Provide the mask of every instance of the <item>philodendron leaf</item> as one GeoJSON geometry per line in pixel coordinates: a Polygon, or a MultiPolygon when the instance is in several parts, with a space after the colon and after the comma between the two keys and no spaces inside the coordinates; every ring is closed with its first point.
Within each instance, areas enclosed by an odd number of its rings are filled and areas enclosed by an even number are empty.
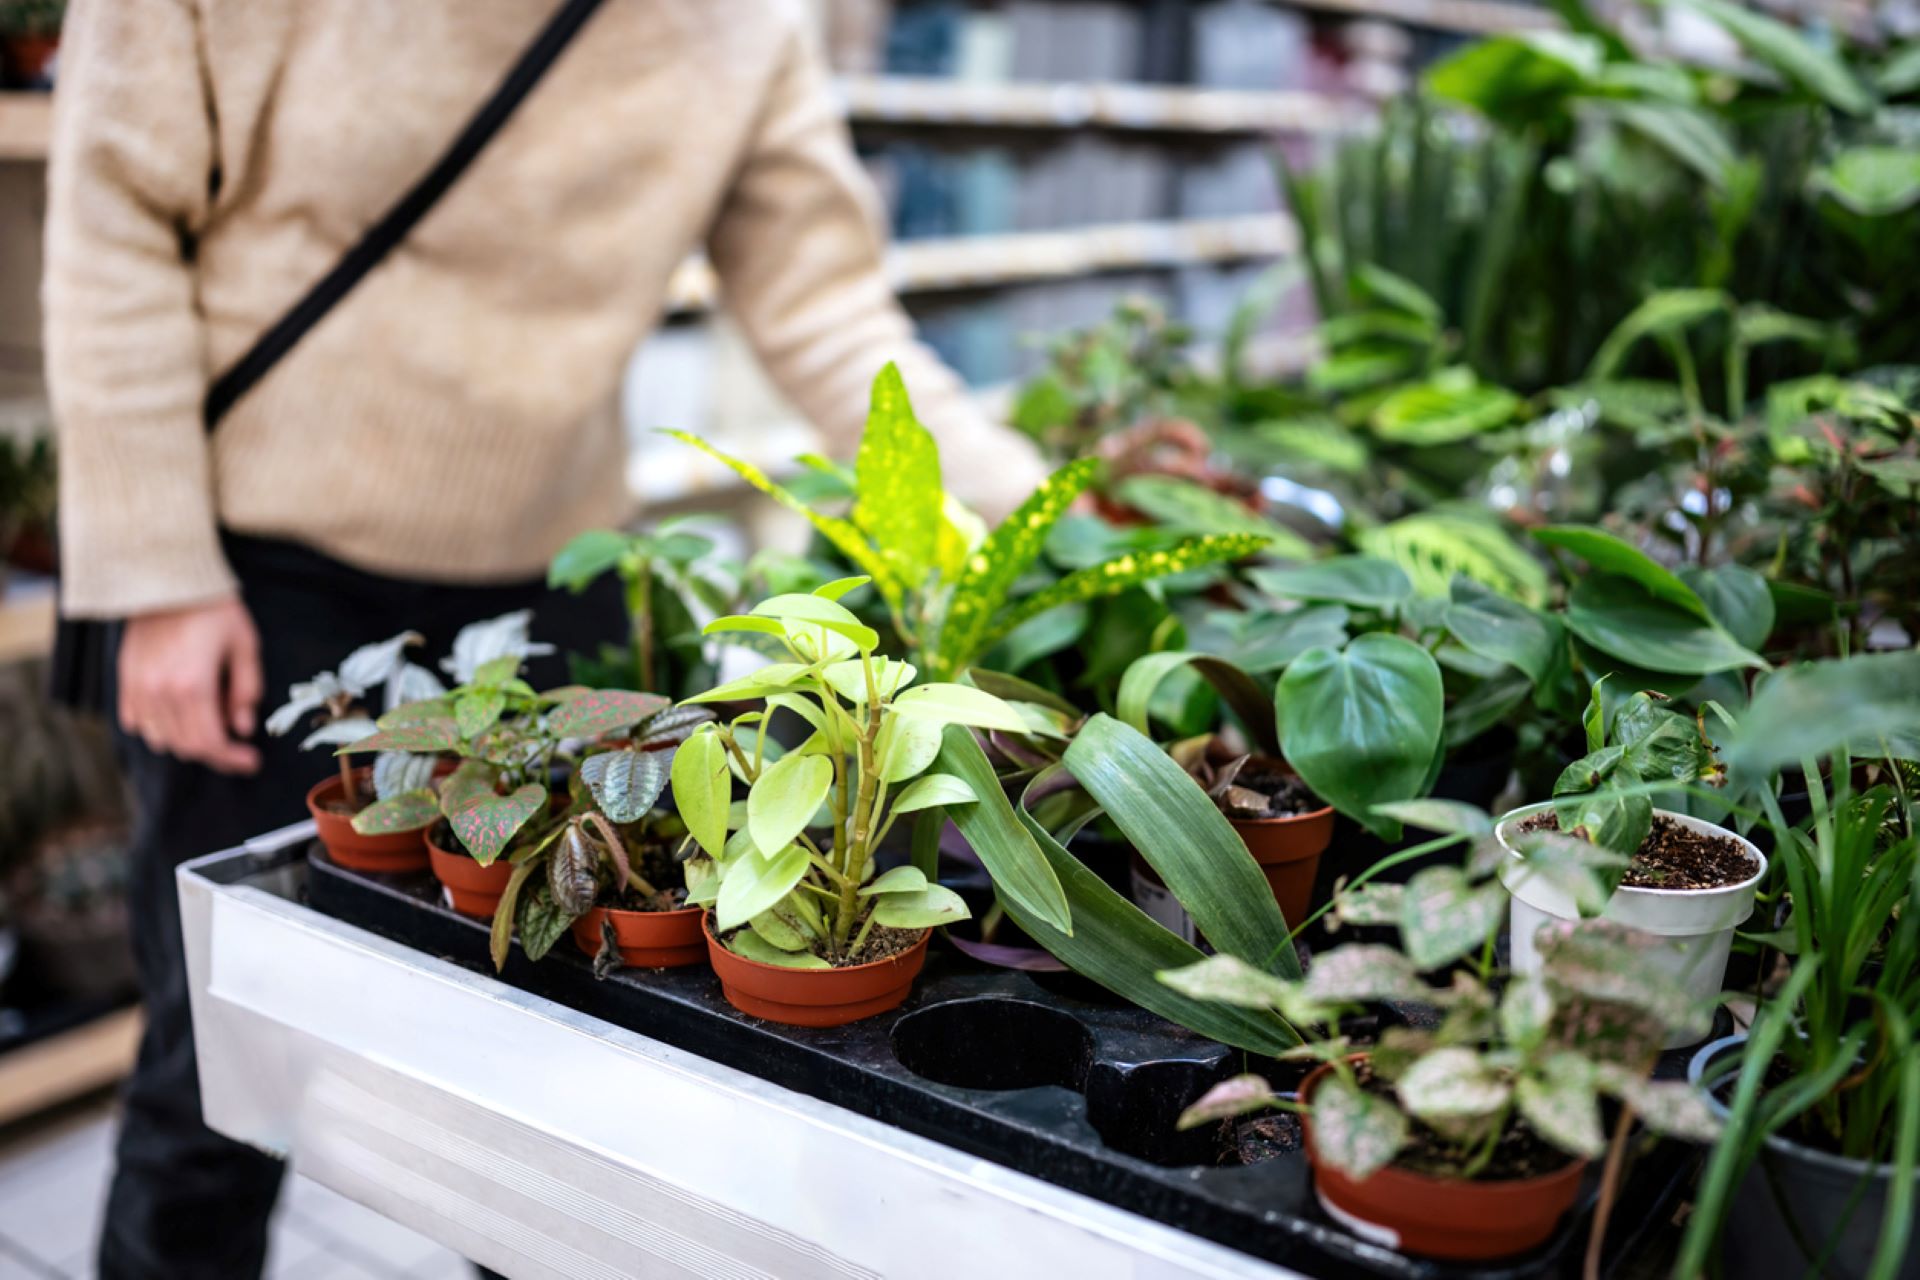
{"type": "Polygon", "coordinates": [[[874,922],[879,925],[903,929],[916,929],[949,925],[969,918],[971,913],[965,902],[956,892],[939,885],[929,885],[919,891],[882,894],[874,909],[874,922]]]}
{"type": "Polygon", "coordinates": [[[1316,649],[1304,654],[1286,669],[1276,691],[1277,719],[1285,757],[1313,791],[1342,812],[1387,839],[1399,838],[1399,822],[1372,812],[1375,805],[1416,798],[1428,788],[1443,729],[1444,694],[1438,665],[1424,648],[1395,634],[1371,633],[1355,638],[1344,650],[1316,649]]]}
{"type": "Polygon", "coordinates": [[[1766,661],[1740,644],[1714,621],[1704,621],[1654,595],[1634,580],[1612,573],[1596,573],[1577,580],[1569,594],[1565,623],[1575,635],[1604,653],[1649,671],[1702,675],[1748,667],[1766,667],[1766,661]]]}
{"type": "Polygon", "coordinates": [[[352,826],[356,833],[368,836],[405,832],[425,828],[441,816],[439,796],[429,787],[422,787],[381,800],[353,815],[352,826]]]}
{"type": "Polygon", "coordinates": [[[983,649],[1030,618],[1062,605],[1116,595],[1140,584],[1205,567],[1239,560],[1259,553],[1267,546],[1267,538],[1257,535],[1233,534],[1184,539],[1171,547],[1127,553],[1088,568],[1077,570],[1051,585],[1018,600],[993,623],[980,643],[983,649]]]}
{"type": "Polygon", "coordinates": [[[1338,603],[1375,610],[1386,610],[1403,603],[1413,595],[1413,583],[1398,565],[1387,559],[1358,555],[1345,555],[1278,569],[1254,569],[1248,576],[1264,594],[1281,599],[1338,603]]]}
{"type": "Polygon", "coordinates": [[[622,824],[638,822],[650,812],[667,784],[676,752],[624,750],[595,753],[580,764],[579,772],[603,814],[613,822],[622,824]]]}
{"type": "Polygon", "coordinates": [[[890,567],[851,521],[819,513],[770,478],[758,468],[719,452],[697,437],[685,432],[668,430],[665,434],[692,446],[730,468],[750,485],[806,519],[851,563],[873,579],[874,585],[889,606],[897,609],[903,601],[903,586],[890,567]]]}
{"type": "Polygon", "coordinates": [[[795,889],[805,875],[810,864],[805,850],[791,843],[771,856],[753,853],[740,857],[727,866],[715,906],[716,926],[722,933],[743,924],[777,904],[795,889]]]}
{"type": "Polygon", "coordinates": [[[1406,1112],[1429,1122],[1456,1121],[1491,1116],[1505,1106],[1511,1095],[1511,1085],[1487,1060],[1474,1050],[1462,1047],[1440,1047],[1420,1056],[1396,1082],[1395,1092],[1406,1112]]]}
{"type": "Polygon", "coordinates": [[[1565,550],[1584,559],[1597,571],[1632,579],[1653,596],[1704,622],[1711,622],[1711,615],[1697,593],[1679,577],[1627,542],[1597,527],[1585,525],[1559,525],[1534,529],[1534,537],[1543,544],[1565,550]]]}
{"type": "Polygon", "coordinates": [[[1691,566],[1681,571],[1681,578],[1699,594],[1712,616],[1740,645],[1753,650],[1761,649],[1773,630],[1776,610],[1767,580],[1753,570],[1741,565],[1728,565],[1707,569],[1691,566]]]}
{"type": "Polygon", "coordinates": [[[832,784],[834,772],[832,762],[822,755],[789,754],[767,766],[752,786],[747,799],[747,830],[762,855],[772,855],[786,849],[809,823],[823,803],[832,784]]]}
{"type": "Polygon", "coordinates": [[[983,690],[960,684],[934,683],[907,688],[893,699],[893,710],[896,715],[929,721],[941,725],[963,725],[975,728],[1025,733],[1028,727],[1026,722],[1011,705],[983,690]]]}
{"type": "Polygon", "coordinates": [[[1475,886],[1461,869],[1450,866],[1434,866],[1416,873],[1407,883],[1399,921],[1403,946],[1409,960],[1421,971],[1445,966],[1477,949],[1498,929],[1506,914],[1507,893],[1496,880],[1475,886]]]}
{"type": "Polygon", "coordinates": [[[896,815],[914,812],[932,807],[973,802],[977,798],[971,788],[960,779],[944,774],[932,774],[917,778],[906,787],[890,805],[890,811],[896,815]]]}
{"type": "Polygon", "coordinates": [[[751,929],[744,929],[734,935],[727,943],[729,950],[747,959],[780,967],[815,970],[832,968],[828,962],[809,951],[786,951],[774,946],[751,929]]]}
{"type": "Polygon", "coordinates": [[[596,738],[642,722],[671,706],[670,700],[659,695],[618,690],[596,690],[571,699],[551,713],[548,727],[557,737],[596,738]]]}
{"type": "Polygon", "coordinates": [[[481,866],[487,866],[504,853],[522,827],[547,804],[548,791],[539,784],[528,783],[507,796],[483,794],[470,797],[445,814],[461,843],[481,866]]]}
{"type": "Polygon", "coordinates": [[[1389,1099],[1369,1093],[1334,1075],[1321,1079],[1309,1100],[1312,1117],[1312,1141],[1314,1156],[1354,1178],[1363,1180],[1389,1164],[1408,1141],[1410,1127],[1406,1117],[1389,1099]]]}
{"type": "Polygon", "coordinates": [[[887,363],[872,383],[870,411],[855,460],[856,496],[851,515],[896,579],[907,584],[923,582],[933,567],[943,496],[939,452],[933,437],[915,418],[905,384],[895,364],[887,363]]]}
{"type": "Polygon", "coordinates": [[[1461,645],[1481,656],[1518,668],[1537,686],[1545,683],[1554,665],[1557,651],[1565,646],[1564,633],[1557,619],[1515,602],[1466,577],[1456,575],[1450,587],[1450,603],[1444,617],[1446,628],[1461,645]]]}
{"type": "Polygon", "coordinates": [[[1227,819],[1194,780],[1148,737],[1102,713],[1084,723],[1061,760],[1177,898],[1215,948],[1263,967],[1277,967],[1284,976],[1298,976],[1299,969],[1288,927],[1261,872],[1227,819]]]}
{"type": "Polygon", "coordinates": [[[1304,991],[1311,999],[1324,1004],[1357,1004],[1388,999],[1433,1003],[1437,993],[1421,980],[1412,962],[1394,947],[1378,944],[1346,944],[1316,957],[1303,982],[1304,991]]]}
{"type": "Polygon", "coordinates": [[[1592,1065],[1576,1053],[1557,1053],[1546,1056],[1536,1068],[1520,1073],[1514,1084],[1514,1101],[1533,1129],[1554,1146],[1570,1154],[1591,1160],[1603,1154],[1607,1143],[1602,1128],[1592,1065]]]}
{"type": "Polygon", "coordinates": [[[1178,1130],[1185,1131],[1228,1119],[1269,1109],[1275,1097],[1272,1087],[1264,1077],[1249,1073],[1236,1076],[1215,1085],[1181,1113],[1176,1126],[1178,1130]]]}
{"type": "Polygon", "coordinates": [[[939,633],[935,674],[952,675],[969,664],[988,647],[987,634],[1013,586],[1039,555],[1055,523],[1098,473],[1099,460],[1085,457],[1050,475],[967,559],[957,581],[939,633]]]}

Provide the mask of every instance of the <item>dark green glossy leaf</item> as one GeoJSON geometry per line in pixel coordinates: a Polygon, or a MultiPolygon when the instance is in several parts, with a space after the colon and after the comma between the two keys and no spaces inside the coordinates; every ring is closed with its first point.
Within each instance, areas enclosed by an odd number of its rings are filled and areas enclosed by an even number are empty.
{"type": "Polygon", "coordinates": [[[1740,565],[1726,565],[1707,570],[1691,566],[1681,572],[1682,579],[1699,594],[1714,619],[1740,644],[1749,649],[1758,650],[1764,645],[1774,627],[1775,607],[1767,580],[1753,570],[1740,565]]]}
{"type": "Polygon", "coordinates": [[[971,731],[957,724],[946,728],[934,769],[959,779],[977,798],[974,803],[959,805],[948,811],[993,879],[999,899],[1030,933],[1042,928],[1052,937],[1070,939],[1080,932],[1060,878],[1058,864],[1043,851],[1026,825],[1017,817],[994,770],[971,731]]]}
{"type": "Polygon", "coordinates": [[[1597,649],[1652,671],[1699,675],[1749,666],[1766,666],[1764,660],[1741,645],[1717,624],[1703,621],[1659,599],[1631,579],[1608,573],[1597,573],[1578,579],[1569,595],[1566,622],[1570,630],[1597,649]]]}
{"type": "Polygon", "coordinates": [[[1345,555],[1283,568],[1259,568],[1247,575],[1262,592],[1275,598],[1338,603],[1381,611],[1399,605],[1413,594],[1412,584],[1404,571],[1391,561],[1371,556],[1345,555]]]}
{"type": "Polygon", "coordinates": [[[582,780],[586,783],[602,813],[613,822],[621,824],[638,822],[649,813],[667,784],[675,752],[667,750],[624,750],[595,753],[581,763],[579,771],[582,780]]]}
{"type": "Polygon", "coordinates": [[[1585,560],[1596,570],[1632,579],[1652,595],[1703,621],[1711,621],[1711,615],[1695,591],[1676,575],[1624,540],[1595,527],[1579,525],[1558,525],[1534,530],[1534,538],[1547,545],[1565,550],[1585,560]]]}
{"type": "Polygon", "coordinates": [[[1450,590],[1451,602],[1445,614],[1445,625],[1459,643],[1475,653],[1519,669],[1536,685],[1544,683],[1555,663],[1556,649],[1566,643],[1558,619],[1523,606],[1464,576],[1454,578],[1450,590]]]}

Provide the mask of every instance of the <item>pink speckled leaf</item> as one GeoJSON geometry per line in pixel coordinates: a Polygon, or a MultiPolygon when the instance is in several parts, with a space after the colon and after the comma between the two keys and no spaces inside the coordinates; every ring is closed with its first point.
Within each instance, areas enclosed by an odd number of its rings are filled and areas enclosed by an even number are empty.
{"type": "Polygon", "coordinates": [[[641,722],[667,708],[671,701],[661,695],[620,690],[598,690],[571,699],[552,713],[549,726],[560,737],[594,738],[641,722]]]}
{"type": "Polygon", "coordinates": [[[1274,1095],[1272,1087],[1265,1078],[1256,1074],[1241,1074],[1215,1085],[1181,1113],[1176,1127],[1183,1131],[1222,1120],[1267,1109],[1271,1104],[1274,1095]]]}
{"type": "Polygon", "coordinates": [[[547,804],[548,791],[544,787],[530,782],[507,796],[483,795],[470,799],[448,814],[448,820],[462,844],[482,866],[488,865],[503,854],[521,828],[547,804]]]}
{"type": "Polygon", "coordinates": [[[459,728],[451,717],[436,717],[412,723],[398,724],[362,738],[340,749],[336,754],[402,751],[430,753],[451,750],[457,747],[460,741],[459,728]]]}

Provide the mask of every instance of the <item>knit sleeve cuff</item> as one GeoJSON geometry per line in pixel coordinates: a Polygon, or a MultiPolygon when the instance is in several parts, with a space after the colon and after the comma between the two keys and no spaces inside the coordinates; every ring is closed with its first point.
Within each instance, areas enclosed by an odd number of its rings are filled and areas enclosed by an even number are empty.
{"type": "Polygon", "coordinates": [[[69,618],[115,619],[179,608],[232,596],[239,587],[226,561],[211,516],[174,521],[158,519],[143,523],[117,518],[111,514],[63,505],[60,516],[61,552],[61,610],[69,618]]]}

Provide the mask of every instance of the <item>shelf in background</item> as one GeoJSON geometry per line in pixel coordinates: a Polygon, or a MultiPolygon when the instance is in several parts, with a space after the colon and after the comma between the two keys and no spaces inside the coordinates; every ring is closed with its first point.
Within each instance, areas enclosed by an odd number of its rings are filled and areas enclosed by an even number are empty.
{"type": "MultiPolygon", "coordinates": [[[[1281,214],[1260,214],[1221,218],[1118,223],[1059,230],[895,242],[887,253],[887,270],[895,289],[902,293],[973,289],[1118,271],[1207,265],[1286,256],[1296,251],[1298,236],[1291,218],[1281,214]]],[[[718,298],[718,281],[705,259],[693,259],[677,270],[669,287],[669,308],[681,312],[709,309],[718,298]]]]}
{"type": "Polygon", "coordinates": [[[51,128],[52,94],[44,92],[14,91],[0,93],[0,161],[40,161],[46,158],[51,128]]]}
{"type": "Polygon", "coordinates": [[[18,580],[0,596],[0,664],[44,656],[51,651],[55,622],[55,593],[50,585],[23,585],[18,580]]]}
{"type": "Polygon", "coordinates": [[[1392,22],[1429,29],[1476,35],[1558,29],[1563,25],[1557,15],[1545,7],[1494,0],[1280,0],[1284,7],[1392,22]]]}
{"type": "Polygon", "coordinates": [[[132,1068],[143,1024],[139,1008],[125,1005],[0,1055],[0,1125],[4,1125],[118,1082],[132,1068]]]}
{"type": "Polygon", "coordinates": [[[857,123],[988,128],[1069,129],[1098,128],[1121,130],[1219,134],[1314,133],[1347,132],[1365,126],[1376,114],[1366,105],[1321,94],[1298,92],[1260,92],[1122,83],[987,83],[927,77],[874,75],[837,77],[835,87],[847,116],[857,123]]]}

